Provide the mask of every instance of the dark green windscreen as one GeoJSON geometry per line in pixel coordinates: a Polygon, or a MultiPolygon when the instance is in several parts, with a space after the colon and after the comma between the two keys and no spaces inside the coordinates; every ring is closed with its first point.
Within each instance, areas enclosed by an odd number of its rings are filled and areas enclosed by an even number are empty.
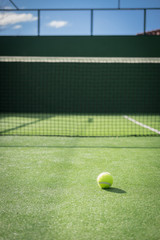
{"type": "Polygon", "coordinates": [[[80,56],[85,57],[160,57],[160,36],[96,36],[92,37],[88,36],[65,36],[59,37],[54,36],[46,37],[48,36],[34,37],[27,36],[25,37],[0,37],[0,55],[3,56],[60,56],[64,57],[65,56],[76,57],[80,56]]]}

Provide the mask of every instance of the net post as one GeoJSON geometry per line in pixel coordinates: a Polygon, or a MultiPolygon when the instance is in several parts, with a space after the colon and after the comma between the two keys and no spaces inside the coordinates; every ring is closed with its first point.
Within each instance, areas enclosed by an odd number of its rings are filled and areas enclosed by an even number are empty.
{"type": "Polygon", "coordinates": [[[91,24],[90,22],[91,26],[90,35],[93,36],[93,9],[89,10],[91,11],[91,24]]]}

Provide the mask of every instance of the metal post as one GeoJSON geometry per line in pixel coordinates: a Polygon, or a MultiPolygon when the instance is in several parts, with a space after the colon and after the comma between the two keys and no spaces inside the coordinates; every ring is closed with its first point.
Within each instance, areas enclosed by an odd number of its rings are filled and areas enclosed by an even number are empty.
{"type": "Polygon", "coordinates": [[[38,9],[38,36],[40,36],[40,9],[38,9]]]}
{"type": "Polygon", "coordinates": [[[118,0],[118,9],[120,9],[120,0],[118,0]]]}
{"type": "Polygon", "coordinates": [[[93,36],[93,9],[91,9],[91,24],[90,22],[91,26],[91,30],[90,35],[93,36]]]}
{"type": "Polygon", "coordinates": [[[143,30],[145,36],[146,32],[146,9],[144,9],[144,32],[143,30]]]}
{"type": "Polygon", "coordinates": [[[13,6],[17,9],[19,9],[15,3],[11,0],[9,0],[13,6]]]}

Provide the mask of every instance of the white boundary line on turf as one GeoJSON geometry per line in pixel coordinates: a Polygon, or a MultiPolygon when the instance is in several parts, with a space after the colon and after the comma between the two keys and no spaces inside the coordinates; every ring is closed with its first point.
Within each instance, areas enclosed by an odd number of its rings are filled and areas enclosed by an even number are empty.
{"type": "Polygon", "coordinates": [[[127,120],[131,121],[136,124],[145,128],[149,129],[151,131],[156,132],[154,133],[160,134],[160,131],[159,131],[156,129],[150,127],[146,125],[141,123],[142,122],[139,122],[134,119],[127,116],[124,116],[124,118],[129,119],[127,120]]]}

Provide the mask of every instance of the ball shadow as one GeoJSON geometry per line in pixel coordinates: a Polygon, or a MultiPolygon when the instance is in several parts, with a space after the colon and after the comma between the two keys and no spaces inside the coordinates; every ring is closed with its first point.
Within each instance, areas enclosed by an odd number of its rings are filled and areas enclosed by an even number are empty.
{"type": "Polygon", "coordinates": [[[106,189],[102,189],[105,191],[119,194],[123,194],[128,193],[124,190],[119,188],[110,188],[106,189]]]}

